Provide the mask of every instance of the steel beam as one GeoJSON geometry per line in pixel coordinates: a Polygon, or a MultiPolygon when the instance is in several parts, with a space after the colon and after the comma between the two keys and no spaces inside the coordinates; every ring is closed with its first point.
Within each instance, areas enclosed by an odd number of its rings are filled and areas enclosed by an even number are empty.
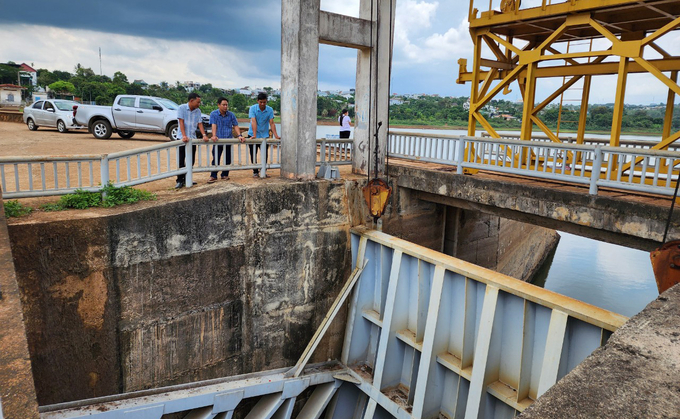
{"type": "Polygon", "coordinates": [[[610,146],[619,146],[624,108],[624,104],[629,61],[627,57],[621,57],[619,67],[616,91],[615,96],[615,102],[613,111],[611,135],[610,142],[610,146]]]}
{"type": "Polygon", "coordinates": [[[536,83],[535,73],[537,64],[535,63],[529,63],[527,66],[527,72],[525,86],[522,126],[521,129],[521,140],[531,140],[532,133],[533,121],[531,117],[533,113],[534,103],[535,99],[536,83]]]}

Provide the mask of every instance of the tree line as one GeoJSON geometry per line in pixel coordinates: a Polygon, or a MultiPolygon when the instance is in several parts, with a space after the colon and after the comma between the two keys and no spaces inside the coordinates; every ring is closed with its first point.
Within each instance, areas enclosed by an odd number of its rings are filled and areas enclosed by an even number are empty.
{"type": "MultiPolygon", "coordinates": [[[[38,69],[38,85],[49,88],[55,96],[76,96],[85,102],[93,102],[98,105],[111,105],[116,96],[122,94],[155,96],[169,99],[179,104],[186,102],[189,90],[178,81],[172,87],[167,81],[144,86],[138,83],[130,82],[126,75],[117,70],[111,78],[105,75],[98,75],[90,68],[86,68],[78,64],[72,73],[64,71],[52,71],[45,69],[38,69]]],[[[207,83],[194,90],[201,95],[202,99],[201,111],[208,113],[217,108],[217,98],[226,97],[230,104],[230,110],[240,116],[247,117],[248,107],[255,103],[255,99],[240,93],[236,90],[221,89],[207,83]]],[[[278,112],[280,111],[280,100],[270,100],[269,105],[278,112]]],[[[270,94],[273,90],[270,86],[263,89],[270,94]]]]}
{"type": "MultiPolygon", "coordinates": [[[[58,70],[37,69],[38,86],[49,88],[56,96],[78,96],[82,101],[93,102],[99,105],[110,105],[118,94],[148,95],[166,98],[178,103],[184,103],[189,92],[179,81],[172,85],[165,81],[144,87],[140,84],[130,82],[125,74],[117,70],[112,77],[96,74],[93,70],[77,64],[73,72],[58,70]]],[[[469,114],[465,107],[468,97],[453,97],[421,96],[401,99],[401,103],[390,105],[390,124],[467,127],[469,114]]],[[[621,128],[627,131],[650,132],[661,132],[664,122],[665,104],[653,106],[625,105],[621,128]]],[[[207,113],[215,109],[218,97],[228,97],[230,104],[230,110],[240,117],[247,117],[248,108],[256,102],[255,98],[241,94],[238,90],[218,88],[209,83],[200,86],[196,91],[203,97],[202,111],[207,113]]],[[[505,128],[520,129],[523,103],[501,100],[492,100],[481,112],[494,128],[501,129],[505,128]]],[[[560,118],[560,131],[575,131],[578,127],[579,105],[566,105],[560,111],[558,106],[551,104],[537,114],[550,129],[555,129],[560,118]]],[[[348,109],[350,117],[354,118],[354,98],[330,94],[317,97],[317,116],[319,120],[336,121],[342,109],[348,109]]],[[[590,131],[611,131],[614,104],[591,104],[588,109],[586,129],[590,131]]],[[[0,83],[18,83],[18,69],[12,66],[0,65],[0,83]]],[[[680,107],[676,107],[673,116],[673,130],[680,130],[680,107]]],[[[280,98],[268,101],[276,113],[280,113],[280,98]]],[[[273,91],[272,87],[264,87],[270,95],[273,91]]],[[[33,87],[27,86],[29,95],[33,87]]]]}
{"type": "MultiPolygon", "coordinates": [[[[122,94],[158,96],[169,99],[179,104],[186,102],[189,91],[178,80],[174,86],[165,81],[145,86],[130,81],[124,73],[116,71],[112,77],[104,75],[98,75],[90,68],[83,67],[79,63],[72,72],[58,70],[52,71],[42,68],[37,70],[37,84],[41,87],[48,88],[54,97],[78,97],[81,101],[101,105],[111,105],[116,96],[122,94]]],[[[229,100],[230,110],[240,117],[247,117],[248,108],[256,102],[255,98],[239,93],[239,90],[218,88],[209,83],[201,85],[196,91],[202,98],[202,111],[207,113],[216,108],[218,97],[225,97],[229,100]]],[[[354,117],[352,106],[354,99],[338,95],[320,96],[317,101],[317,116],[321,119],[329,119],[336,120],[339,116],[342,109],[349,109],[350,117],[354,117]]],[[[0,83],[17,83],[18,69],[8,66],[0,65],[0,83]]],[[[276,113],[280,113],[280,98],[275,97],[267,103],[276,113]]],[[[274,89],[270,87],[262,88],[271,96],[274,89]]]]}
{"type": "MultiPolygon", "coordinates": [[[[390,124],[431,125],[465,128],[468,124],[469,112],[465,108],[468,97],[441,97],[428,96],[416,98],[402,98],[403,103],[390,105],[390,124]]],[[[625,105],[622,120],[622,129],[631,132],[661,132],[663,128],[666,104],[644,106],[640,105],[625,105]]],[[[494,128],[503,128],[520,129],[524,103],[502,100],[493,100],[480,112],[494,128]]],[[[560,131],[577,131],[581,105],[565,105],[560,112],[558,104],[552,104],[538,113],[538,117],[549,127],[555,130],[560,119],[560,131]]],[[[610,131],[612,126],[614,103],[589,105],[586,121],[586,131],[610,131]]],[[[680,130],[680,106],[675,105],[671,126],[674,131],[680,130]]]]}

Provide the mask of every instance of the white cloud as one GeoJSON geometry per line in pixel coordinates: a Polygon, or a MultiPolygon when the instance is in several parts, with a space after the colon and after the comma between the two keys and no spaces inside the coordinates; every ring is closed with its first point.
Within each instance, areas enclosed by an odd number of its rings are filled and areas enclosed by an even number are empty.
{"type": "Polygon", "coordinates": [[[468,31],[468,24],[466,19],[462,19],[457,27],[450,28],[444,33],[432,33],[431,29],[433,21],[437,18],[438,2],[430,3],[423,1],[406,0],[403,4],[399,2],[395,22],[395,62],[424,63],[434,63],[444,61],[454,61],[463,55],[470,55],[472,44],[468,31]]]}
{"type": "Polygon", "coordinates": [[[258,58],[266,54],[279,54],[279,51],[261,51],[254,53],[220,45],[142,37],[118,35],[93,31],[29,25],[7,25],[0,28],[0,39],[10,40],[0,44],[0,61],[26,62],[37,68],[45,68],[51,70],[63,70],[71,72],[78,63],[99,73],[99,61],[98,48],[102,47],[102,73],[111,77],[116,70],[125,73],[129,80],[142,79],[151,84],[166,81],[170,83],[190,80],[202,83],[212,83],[215,87],[230,88],[246,86],[280,86],[280,77],[264,76],[257,68],[258,58]]]}

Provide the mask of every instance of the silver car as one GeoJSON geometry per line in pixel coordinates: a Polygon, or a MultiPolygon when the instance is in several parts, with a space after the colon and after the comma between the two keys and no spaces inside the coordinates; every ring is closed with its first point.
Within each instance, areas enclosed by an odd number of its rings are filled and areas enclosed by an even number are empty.
{"type": "Polygon", "coordinates": [[[29,130],[37,130],[39,126],[48,127],[56,127],[59,132],[63,133],[71,129],[86,128],[77,124],[73,117],[73,105],[80,105],[76,102],[68,100],[51,99],[49,100],[42,100],[37,102],[30,106],[24,108],[23,115],[23,120],[27,125],[29,130]]]}

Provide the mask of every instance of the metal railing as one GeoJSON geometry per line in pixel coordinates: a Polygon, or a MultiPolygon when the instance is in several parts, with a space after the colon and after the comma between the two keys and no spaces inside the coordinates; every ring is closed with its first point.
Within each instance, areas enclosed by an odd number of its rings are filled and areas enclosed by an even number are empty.
{"type": "MultiPolygon", "coordinates": [[[[269,139],[241,143],[235,139],[212,142],[195,141],[186,145],[181,140],[137,149],[99,155],[24,157],[0,157],[0,181],[4,198],[8,199],[69,194],[76,190],[97,191],[110,182],[115,186],[133,186],[185,174],[187,185],[191,185],[193,174],[205,172],[259,169],[262,177],[266,176],[266,170],[281,168],[281,141],[269,139]],[[179,160],[180,147],[196,148],[196,160],[192,166],[193,153],[186,153],[186,167],[180,167],[179,160]],[[219,162],[213,158],[213,151],[218,148],[222,150],[219,162]],[[227,165],[227,154],[231,154],[231,161],[227,165]],[[266,149],[266,158],[262,159],[262,151],[266,149]],[[250,152],[254,148],[254,157],[250,152]]],[[[324,164],[341,165],[352,165],[352,140],[320,139],[317,143],[317,167],[324,164]]]]}
{"type": "Polygon", "coordinates": [[[680,173],[680,152],[650,149],[588,145],[562,144],[546,141],[526,141],[443,135],[428,136],[418,133],[390,132],[388,150],[391,157],[456,166],[458,174],[463,174],[466,169],[481,170],[588,185],[590,194],[597,195],[599,187],[604,187],[662,195],[673,195],[675,184],[680,173]]]}
{"type": "Polygon", "coordinates": [[[521,10],[540,7],[543,11],[548,6],[557,4],[570,2],[574,3],[576,0],[525,0],[520,4],[519,0],[510,2],[506,2],[505,10],[503,10],[503,0],[470,0],[469,5],[469,16],[472,16],[472,11],[476,9],[483,13],[488,14],[492,11],[495,13],[509,13],[521,10]]]}
{"type": "MultiPolygon", "coordinates": [[[[652,149],[659,141],[621,139],[619,147],[643,149],[652,149]]],[[[594,145],[609,146],[609,140],[605,138],[584,137],[583,145],[594,145]]],[[[560,135],[559,138],[562,143],[569,144],[577,144],[577,139],[575,136],[567,135],[560,135]]],[[[520,140],[520,134],[516,133],[500,133],[500,138],[505,139],[511,139],[520,140]]],[[[552,140],[545,135],[532,135],[531,141],[546,142],[552,142],[552,140]]],[[[680,144],[668,144],[667,151],[680,151],[680,144]]],[[[484,138],[492,138],[488,133],[484,132],[480,135],[484,138]]]]}

